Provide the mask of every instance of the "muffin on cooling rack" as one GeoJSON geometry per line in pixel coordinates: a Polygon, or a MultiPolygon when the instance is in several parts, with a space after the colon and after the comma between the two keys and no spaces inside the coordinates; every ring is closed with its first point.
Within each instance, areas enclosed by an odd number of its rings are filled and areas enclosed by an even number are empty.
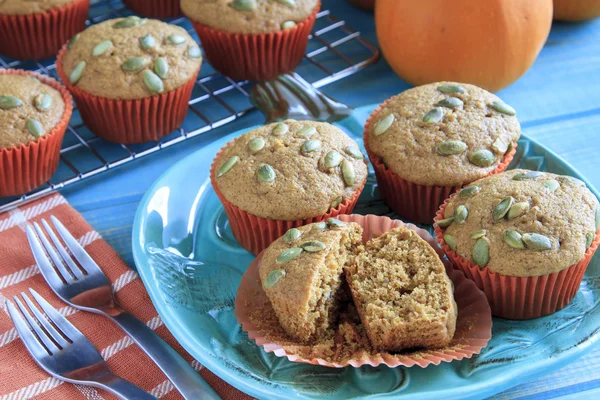
{"type": "Polygon", "coordinates": [[[123,0],[123,2],[128,8],[141,15],[153,18],[173,18],[181,15],[180,2],[182,0],[123,0]]]}
{"type": "Polygon", "coordinates": [[[367,166],[357,144],[340,129],[327,123],[287,120],[283,122],[263,126],[246,133],[225,145],[216,156],[211,167],[211,179],[212,185],[225,208],[233,234],[241,245],[256,255],[291,228],[343,214],[351,213],[366,182],[367,166]]]}
{"type": "Polygon", "coordinates": [[[30,59],[35,60],[55,56],[63,44],[78,32],[84,29],[90,3],[90,0],[35,0],[31,1],[15,0],[0,1],[0,53],[16,59],[30,59]]]}
{"type": "Polygon", "coordinates": [[[238,80],[266,80],[274,78],[280,74],[292,71],[301,61],[305,52],[309,35],[314,24],[320,5],[320,0],[219,0],[208,2],[193,0],[181,0],[181,11],[190,19],[200,38],[206,57],[214,68],[223,74],[238,80]]]}
{"type": "Polygon", "coordinates": [[[67,90],[55,80],[46,76],[20,70],[2,69],[0,75],[0,197],[20,195],[34,189],[50,179],[58,165],[62,140],[72,112],[72,100],[67,90]]]}
{"type": "Polygon", "coordinates": [[[159,139],[176,129],[184,120],[195,81],[202,62],[201,50],[196,43],[183,28],[156,20],[150,20],[132,16],[131,17],[108,20],[90,27],[75,37],[60,51],[57,61],[58,74],[73,95],[84,122],[96,135],[110,141],[120,143],[140,143],[159,139]]]}

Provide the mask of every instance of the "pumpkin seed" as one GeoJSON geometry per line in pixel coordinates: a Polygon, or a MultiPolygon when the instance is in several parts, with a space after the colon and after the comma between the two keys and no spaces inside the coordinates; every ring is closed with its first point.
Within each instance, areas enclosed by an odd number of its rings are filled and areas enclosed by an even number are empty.
{"type": "Polygon", "coordinates": [[[69,79],[70,83],[75,85],[81,78],[86,66],[86,62],[84,61],[80,61],[76,66],[71,73],[69,77],[69,79]]]}
{"type": "Polygon", "coordinates": [[[437,147],[437,152],[442,155],[446,156],[451,155],[455,155],[460,154],[467,150],[467,144],[459,140],[449,140],[439,144],[437,147]]]}
{"type": "Polygon", "coordinates": [[[325,155],[323,164],[325,168],[332,168],[337,167],[341,163],[343,159],[342,155],[338,152],[334,150],[330,151],[325,155]]]}
{"type": "Polygon", "coordinates": [[[320,229],[318,230],[323,230],[327,229],[328,225],[327,222],[318,222],[313,224],[315,228],[320,229]]]}
{"type": "Polygon", "coordinates": [[[219,170],[218,169],[217,177],[220,177],[224,175],[232,169],[232,167],[236,165],[240,160],[241,159],[237,156],[232,156],[227,160],[223,163],[219,170]]]}
{"type": "Polygon", "coordinates": [[[320,252],[326,248],[325,244],[319,241],[309,241],[300,245],[300,246],[304,251],[312,253],[320,252]]]}
{"type": "Polygon", "coordinates": [[[442,100],[437,103],[437,106],[444,107],[451,109],[453,109],[462,108],[464,104],[462,100],[458,98],[454,97],[450,97],[442,100]]]}
{"type": "Polygon", "coordinates": [[[499,153],[504,154],[508,151],[508,149],[509,143],[505,142],[502,138],[497,138],[492,145],[492,149],[499,153]]]}
{"type": "Polygon", "coordinates": [[[147,49],[154,48],[156,45],[156,39],[150,34],[148,34],[140,39],[140,45],[142,49],[147,49]]]}
{"type": "Polygon", "coordinates": [[[514,108],[507,104],[501,101],[495,101],[490,104],[491,109],[492,108],[499,113],[505,114],[510,116],[514,116],[516,115],[516,111],[514,108]]]}
{"type": "Polygon", "coordinates": [[[443,238],[445,242],[451,250],[455,251],[456,249],[456,240],[453,236],[448,234],[444,234],[443,237],[443,238]]]}
{"type": "Polygon", "coordinates": [[[286,21],[281,24],[281,28],[284,30],[290,29],[296,27],[296,22],[289,20],[287,21],[286,21]]]}
{"type": "Polygon", "coordinates": [[[343,200],[343,198],[341,195],[333,200],[331,204],[331,208],[336,208],[340,205],[343,200]]]}
{"type": "Polygon", "coordinates": [[[132,57],[125,61],[122,65],[122,69],[127,72],[136,72],[145,67],[148,61],[147,59],[140,57],[132,57]]]}
{"type": "Polygon", "coordinates": [[[296,258],[303,252],[303,248],[299,248],[295,247],[297,248],[291,248],[284,251],[276,258],[276,263],[280,264],[288,262],[296,258]]]}
{"type": "Polygon", "coordinates": [[[277,2],[282,4],[285,5],[293,7],[296,5],[295,0],[276,0],[277,2]]]}
{"type": "Polygon", "coordinates": [[[492,165],[496,160],[495,155],[490,151],[486,149],[478,149],[480,150],[473,151],[468,154],[468,158],[471,163],[477,166],[482,167],[487,167],[492,165]]]}
{"type": "Polygon", "coordinates": [[[156,93],[162,93],[164,90],[164,86],[162,81],[158,75],[149,70],[144,70],[142,73],[142,78],[145,85],[151,92],[156,93]]]}
{"type": "Polygon", "coordinates": [[[284,234],[282,240],[286,243],[292,242],[293,241],[297,239],[301,236],[301,232],[299,229],[295,228],[291,228],[284,234]]]}
{"type": "Polygon", "coordinates": [[[77,41],[79,39],[80,35],[79,33],[75,35],[69,40],[69,41],[67,45],[67,49],[70,50],[77,41]]]}
{"type": "Polygon", "coordinates": [[[327,220],[327,224],[331,227],[341,227],[345,225],[343,222],[338,219],[334,218],[328,218],[327,220]]]}
{"type": "Polygon", "coordinates": [[[530,207],[529,203],[527,202],[519,202],[512,205],[507,214],[508,221],[509,220],[510,220],[518,217],[529,211],[530,207]]]}
{"type": "Polygon", "coordinates": [[[423,118],[423,122],[427,124],[435,124],[441,122],[444,116],[444,113],[441,107],[435,107],[426,114],[423,118]]]}
{"type": "Polygon", "coordinates": [[[113,45],[112,41],[108,40],[105,40],[95,45],[92,51],[92,56],[96,57],[101,55],[103,54],[110,49],[113,45]]]}
{"type": "Polygon", "coordinates": [[[43,93],[35,97],[34,101],[34,105],[37,110],[41,112],[48,110],[52,106],[53,100],[52,96],[49,95],[45,93],[43,93]]]}
{"type": "Polygon", "coordinates": [[[537,178],[543,175],[543,173],[539,171],[529,171],[525,173],[519,173],[515,174],[512,178],[512,180],[516,180],[519,181],[533,179],[537,178]]]}
{"type": "Polygon", "coordinates": [[[582,181],[576,178],[569,176],[563,176],[559,178],[562,181],[567,181],[572,183],[580,187],[586,187],[586,184],[582,181]]]}
{"type": "Polygon", "coordinates": [[[480,192],[481,188],[478,186],[468,186],[460,191],[458,197],[463,198],[469,198],[480,192]]]}
{"type": "Polygon", "coordinates": [[[523,249],[526,247],[525,246],[522,239],[522,235],[518,232],[514,230],[508,230],[504,231],[504,242],[509,246],[512,248],[519,249],[523,249]]]}
{"type": "Polygon", "coordinates": [[[395,119],[395,118],[394,114],[390,114],[378,121],[374,128],[373,132],[375,136],[379,136],[387,131],[391,126],[395,119]]]}
{"type": "Polygon", "coordinates": [[[480,237],[475,243],[472,250],[472,255],[473,259],[478,266],[484,267],[488,264],[489,260],[489,243],[484,237],[480,237]]]}
{"type": "Polygon", "coordinates": [[[595,227],[597,231],[600,226],[600,207],[597,206],[595,210],[595,227]]]}
{"type": "Polygon", "coordinates": [[[301,152],[305,154],[306,154],[319,150],[321,147],[321,141],[317,140],[307,140],[302,144],[301,148],[301,152]]]}
{"type": "Polygon", "coordinates": [[[553,192],[557,190],[560,186],[559,182],[553,179],[549,179],[542,182],[543,185],[547,188],[549,192],[553,192]]]}
{"type": "Polygon", "coordinates": [[[166,41],[168,44],[175,45],[179,45],[185,43],[187,39],[186,38],[185,36],[177,34],[172,34],[166,37],[166,41]]]}
{"type": "Polygon", "coordinates": [[[0,109],[4,110],[8,110],[16,108],[23,106],[23,102],[18,98],[14,96],[6,95],[8,96],[0,96],[0,109]]]}
{"type": "Polygon", "coordinates": [[[355,159],[360,160],[364,158],[364,156],[358,147],[354,146],[348,146],[344,148],[344,151],[349,155],[355,159]]]}
{"type": "Polygon", "coordinates": [[[45,132],[43,127],[41,123],[38,121],[34,119],[29,119],[26,124],[29,131],[32,135],[38,138],[45,135],[45,132]]]}
{"type": "Polygon", "coordinates": [[[147,21],[144,21],[140,18],[135,16],[131,16],[126,18],[125,18],[115,23],[113,26],[114,29],[119,29],[135,27],[141,25],[142,25],[147,21]]]}
{"type": "Polygon", "coordinates": [[[231,7],[239,11],[251,11],[255,9],[257,5],[255,0],[233,0],[230,4],[231,7]]]}
{"type": "Polygon", "coordinates": [[[197,46],[190,46],[188,49],[188,56],[193,59],[201,59],[202,57],[202,53],[199,47],[197,46]]]}
{"type": "Polygon", "coordinates": [[[514,198],[510,196],[509,196],[500,201],[494,209],[492,215],[494,221],[499,221],[505,217],[514,203],[514,198]]]}
{"type": "Polygon", "coordinates": [[[464,205],[460,205],[455,209],[454,214],[454,222],[458,224],[463,224],[465,223],[469,213],[468,208],[464,205]]]}
{"type": "Polygon", "coordinates": [[[462,86],[456,85],[447,84],[445,85],[441,85],[436,89],[441,92],[447,94],[461,93],[465,92],[465,90],[462,86]]]}
{"type": "Polygon", "coordinates": [[[445,228],[451,225],[454,221],[454,217],[450,217],[450,218],[443,219],[438,221],[434,224],[434,226],[438,226],[441,228],[445,228]]]}
{"type": "Polygon", "coordinates": [[[264,286],[267,288],[270,288],[277,284],[280,279],[284,276],[286,275],[286,271],[277,269],[270,272],[267,276],[264,282],[264,286]]]}
{"type": "Polygon", "coordinates": [[[476,231],[471,234],[471,239],[478,239],[484,237],[487,233],[488,232],[484,229],[481,229],[476,231]]]}
{"type": "Polygon", "coordinates": [[[264,182],[271,182],[275,180],[276,175],[275,171],[270,165],[266,164],[261,164],[257,170],[257,176],[259,181],[264,182]]]}
{"type": "Polygon", "coordinates": [[[167,77],[169,71],[169,67],[168,63],[165,58],[160,57],[156,59],[154,66],[154,71],[159,78],[164,79],[167,77]]]}
{"type": "Polygon", "coordinates": [[[526,248],[534,250],[547,250],[552,249],[552,241],[547,237],[543,235],[536,233],[525,233],[522,235],[522,239],[526,247],[526,248]]]}
{"type": "Polygon", "coordinates": [[[255,154],[264,148],[265,144],[265,140],[259,137],[258,137],[251,139],[248,143],[248,148],[252,154],[255,154]]]}
{"type": "Polygon", "coordinates": [[[586,235],[586,248],[587,250],[590,246],[591,247],[593,240],[595,236],[596,235],[592,232],[588,232],[586,235]]]}
{"type": "Polygon", "coordinates": [[[297,136],[308,139],[312,136],[317,132],[315,127],[313,126],[304,126],[297,132],[297,136]]]}
{"type": "Polygon", "coordinates": [[[271,133],[276,136],[282,136],[286,134],[289,130],[289,129],[288,125],[283,122],[278,122],[274,127],[271,133]]]}
{"type": "Polygon", "coordinates": [[[352,186],[355,182],[356,178],[355,170],[353,164],[349,161],[345,159],[342,162],[341,167],[342,175],[345,182],[348,186],[352,186]]]}
{"type": "Polygon", "coordinates": [[[513,144],[511,141],[508,145],[506,153],[510,153],[513,149],[513,144]]]}

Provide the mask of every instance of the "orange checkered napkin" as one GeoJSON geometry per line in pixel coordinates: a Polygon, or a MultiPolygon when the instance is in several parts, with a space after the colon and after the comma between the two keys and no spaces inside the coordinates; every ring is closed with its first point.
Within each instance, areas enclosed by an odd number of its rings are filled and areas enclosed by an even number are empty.
{"type": "Polygon", "coordinates": [[[186,358],[223,399],[249,399],[249,397],[218,378],[190,356],[174,339],[158,315],[138,275],[123,262],[119,256],[60,195],[54,195],[0,215],[0,400],[43,399],[111,399],[115,397],[103,391],[88,387],[65,383],[46,374],[33,360],[20,340],[7,313],[5,301],[32,287],[46,299],[75,325],[98,349],[114,373],[130,381],[158,398],[177,399],[181,397],[157,366],[114,324],[101,316],[77,310],[63,303],[50,289],[39,272],[29,248],[25,230],[26,224],[54,215],[60,219],[103,269],[112,284],[118,300],[123,307],[143,321],[186,358]]]}

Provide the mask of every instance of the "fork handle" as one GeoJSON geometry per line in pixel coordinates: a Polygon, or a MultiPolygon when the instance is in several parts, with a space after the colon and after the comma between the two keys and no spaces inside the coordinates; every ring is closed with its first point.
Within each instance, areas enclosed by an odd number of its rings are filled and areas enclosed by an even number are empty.
{"type": "Polygon", "coordinates": [[[183,357],[146,325],[131,314],[124,311],[113,315],[107,314],[115,323],[133,339],[136,343],[154,362],[162,371],[186,400],[221,400],[220,398],[202,377],[197,373],[195,369],[188,364],[183,357]]]}
{"type": "Polygon", "coordinates": [[[156,398],[130,382],[123,379],[115,375],[110,374],[106,376],[100,381],[97,382],[98,386],[112,393],[123,400],[156,400],[156,398]]]}

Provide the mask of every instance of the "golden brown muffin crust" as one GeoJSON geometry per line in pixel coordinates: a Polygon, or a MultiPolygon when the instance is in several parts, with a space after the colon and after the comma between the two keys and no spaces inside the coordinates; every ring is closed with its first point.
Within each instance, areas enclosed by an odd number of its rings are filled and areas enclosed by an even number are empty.
{"type": "Polygon", "coordinates": [[[188,18],[218,30],[235,33],[252,34],[278,31],[283,29],[281,25],[288,21],[299,23],[308,18],[320,2],[316,0],[245,0],[241,2],[255,5],[251,10],[238,10],[231,5],[238,0],[181,0],[182,11],[188,18]]]}
{"type": "Polygon", "coordinates": [[[528,170],[513,170],[482,179],[471,184],[480,188],[479,192],[470,197],[456,196],[447,206],[444,214],[446,218],[452,218],[457,207],[465,206],[469,213],[464,224],[454,222],[446,228],[444,233],[455,239],[457,253],[474,263],[473,250],[476,240],[471,238],[472,233],[485,229],[484,239],[489,247],[489,260],[486,266],[491,271],[505,275],[525,277],[544,275],[560,271],[580,261],[597,230],[599,202],[582,181],[545,172],[539,174],[530,172],[530,178],[521,179],[528,170]],[[507,230],[513,230],[522,235],[527,233],[541,234],[548,238],[551,243],[551,249],[541,250],[529,248],[513,248],[503,239],[507,230]],[[518,208],[512,214],[513,218],[508,220],[509,214],[495,221],[493,214],[499,202],[510,197],[514,199],[513,203],[522,203],[525,207],[522,215],[516,216],[518,208]]]}
{"type": "Polygon", "coordinates": [[[73,0],[0,0],[0,14],[5,15],[24,15],[38,13],[55,8],[59,8],[75,1],[73,0]]]}
{"type": "Polygon", "coordinates": [[[393,97],[374,117],[368,129],[368,146],[371,152],[384,159],[385,165],[402,178],[410,182],[430,186],[447,186],[462,185],[486,176],[494,170],[502,160],[508,143],[516,143],[520,135],[520,126],[516,117],[499,112],[490,106],[493,102],[502,101],[498,97],[478,87],[468,84],[449,82],[439,82],[413,88],[393,97]],[[445,106],[439,107],[444,115],[440,122],[428,124],[422,120],[440,101],[452,97],[460,99],[463,104],[453,109],[445,106]],[[489,166],[477,166],[469,161],[468,153],[482,149],[491,150],[496,160],[489,166]],[[451,155],[441,155],[438,149],[439,144],[452,140],[459,140],[466,144],[467,149],[459,154],[451,155]],[[379,122],[390,115],[394,115],[394,120],[389,128],[379,135],[374,134],[379,122]],[[463,93],[444,93],[438,89],[445,86],[457,86],[463,89],[463,93]],[[498,140],[499,151],[491,146],[498,140]]]}
{"type": "Polygon", "coordinates": [[[35,120],[42,124],[44,134],[48,133],[60,122],[65,110],[65,105],[60,92],[32,77],[12,74],[0,74],[0,96],[14,96],[22,102],[21,106],[9,109],[0,108],[0,149],[26,144],[37,139],[28,128],[27,120],[35,120]],[[35,101],[37,97],[46,94],[51,97],[51,105],[48,109],[41,111],[35,107],[35,101]]]}
{"type": "Polygon", "coordinates": [[[357,154],[355,158],[346,151],[347,146],[358,150],[357,144],[340,129],[327,123],[287,120],[282,123],[266,125],[251,131],[235,139],[214,161],[217,173],[216,182],[220,190],[227,200],[243,210],[259,217],[282,220],[297,220],[319,216],[325,213],[338,201],[351,198],[357,190],[361,189],[367,177],[367,167],[361,154],[357,154]],[[260,181],[258,173],[260,168],[265,165],[272,167],[275,178],[270,182],[260,181]],[[337,152],[341,161],[336,167],[325,168],[325,156],[332,151],[337,152]],[[229,170],[220,176],[218,172],[231,157],[239,157],[239,161],[229,170]],[[320,149],[307,153],[302,150],[308,140],[321,142],[320,149]],[[350,184],[346,181],[342,170],[344,165],[355,172],[354,182],[350,184]],[[250,145],[252,140],[264,141],[264,147],[253,154],[250,145]],[[309,139],[300,135],[309,129],[315,131],[309,139]],[[275,129],[285,125],[285,133],[278,135],[275,129]]]}
{"type": "Polygon", "coordinates": [[[162,80],[165,93],[178,88],[186,83],[196,75],[203,59],[190,57],[189,51],[198,47],[196,43],[183,28],[156,20],[139,19],[142,23],[136,26],[117,29],[114,25],[125,19],[120,18],[106,21],[90,27],[81,33],[64,56],[63,67],[65,73],[68,78],[77,65],[84,60],[86,64],[80,80],[75,83],[80,89],[97,96],[115,99],[138,99],[152,96],[154,93],[144,84],[143,71],[155,71],[155,65],[158,58],[164,59],[168,65],[168,72],[162,80]],[[124,71],[123,64],[133,57],[143,58],[146,62],[145,66],[134,72],[124,71]],[[102,54],[94,56],[93,51],[97,44],[109,40],[113,44],[102,54]],[[143,48],[140,40],[150,34],[154,40],[154,46],[143,48]],[[182,43],[174,44],[169,42],[170,35],[178,35],[183,38],[182,43]]]}

